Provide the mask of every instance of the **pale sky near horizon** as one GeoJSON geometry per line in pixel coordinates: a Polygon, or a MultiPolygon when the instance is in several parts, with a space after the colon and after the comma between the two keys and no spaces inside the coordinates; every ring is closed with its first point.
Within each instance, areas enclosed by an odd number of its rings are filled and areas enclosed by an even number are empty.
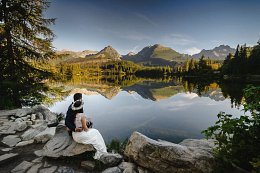
{"type": "Polygon", "coordinates": [[[131,51],[136,52],[140,51],[143,47],[159,43],[175,50],[181,53],[186,53],[193,54],[198,52],[203,49],[211,49],[222,44],[229,45],[234,48],[239,44],[255,45],[260,37],[260,0],[210,0],[212,1],[203,0],[197,1],[193,0],[72,0],[51,0],[51,6],[46,12],[46,17],[56,18],[56,24],[51,27],[56,36],[53,44],[55,48],[59,50],[66,49],[77,51],[86,50],[100,50],[109,44],[116,49],[120,54],[126,54],[131,51]]]}

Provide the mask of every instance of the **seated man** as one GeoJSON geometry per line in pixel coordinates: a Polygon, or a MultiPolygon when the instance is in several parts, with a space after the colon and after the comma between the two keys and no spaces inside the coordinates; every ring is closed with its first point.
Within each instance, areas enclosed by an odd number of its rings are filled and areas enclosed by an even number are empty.
{"type": "MultiPolygon", "coordinates": [[[[83,130],[79,128],[78,127],[77,129],[74,123],[75,117],[73,116],[73,112],[71,106],[73,105],[71,104],[68,109],[66,114],[65,123],[65,124],[68,129],[69,135],[72,136],[72,131],[77,132],[79,132],[83,130]]],[[[74,103],[77,100],[82,100],[82,94],[80,93],[76,93],[76,95],[75,93],[73,97],[74,99],[74,103]]]]}
{"type": "MultiPolygon", "coordinates": [[[[73,102],[69,107],[67,111],[65,120],[65,124],[68,129],[68,132],[71,137],[72,135],[73,130],[75,132],[80,132],[83,130],[80,128],[76,128],[75,124],[74,122],[75,118],[73,114],[72,106],[73,102]]],[[[73,95],[74,102],[77,100],[82,100],[82,95],[81,93],[77,93],[73,95]]],[[[87,123],[88,128],[91,128],[93,124],[92,122],[88,120],[87,123]]]]}

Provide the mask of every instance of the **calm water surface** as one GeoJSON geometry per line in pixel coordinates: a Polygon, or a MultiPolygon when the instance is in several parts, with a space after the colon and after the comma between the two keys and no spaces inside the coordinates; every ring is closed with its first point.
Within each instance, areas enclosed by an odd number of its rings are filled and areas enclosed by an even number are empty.
{"type": "MultiPolygon", "coordinates": [[[[186,138],[203,138],[201,131],[214,124],[217,119],[217,114],[221,111],[234,115],[241,115],[242,107],[238,108],[231,108],[231,100],[223,97],[220,89],[213,90],[201,96],[195,93],[179,91],[168,97],[163,96],[159,97],[157,96],[152,97],[146,96],[145,92],[137,92],[128,90],[120,90],[116,95],[109,99],[102,95],[96,92],[83,95],[84,105],[84,111],[87,117],[91,118],[94,123],[94,127],[100,131],[106,142],[110,142],[113,139],[123,140],[129,137],[133,131],[138,131],[154,139],[160,139],[175,142],[179,142],[186,138]]],[[[62,101],[56,103],[50,107],[50,111],[66,113],[68,106],[73,102],[73,94],[71,94],[62,101]]]]}

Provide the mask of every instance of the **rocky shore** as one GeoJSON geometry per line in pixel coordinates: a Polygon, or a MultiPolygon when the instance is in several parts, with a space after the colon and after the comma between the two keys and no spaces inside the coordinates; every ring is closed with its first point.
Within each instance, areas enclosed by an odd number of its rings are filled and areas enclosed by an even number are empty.
{"type": "Polygon", "coordinates": [[[95,151],[92,145],[84,145],[76,143],[68,134],[64,123],[63,116],[52,112],[43,106],[33,106],[35,107],[4,111],[0,111],[0,172],[21,172],[33,173],[37,172],[41,173],[48,172],[48,173],[57,172],[63,173],[86,172],[121,173],[176,173],[208,173],[213,171],[215,162],[212,152],[214,145],[214,140],[196,139],[187,139],[178,144],[160,140],[156,141],[149,138],[140,133],[136,132],[132,134],[122,155],[115,153],[109,153],[102,156],[99,161],[92,159],[95,151]]]}

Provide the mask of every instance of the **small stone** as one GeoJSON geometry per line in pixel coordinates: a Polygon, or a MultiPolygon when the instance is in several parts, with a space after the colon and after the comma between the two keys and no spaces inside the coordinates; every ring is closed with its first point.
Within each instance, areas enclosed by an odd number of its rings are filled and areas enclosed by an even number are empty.
{"type": "Polygon", "coordinates": [[[42,150],[37,150],[33,152],[35,153],[34,154],[39,157],[42,157],[43,155],[43,154],[42,150]]]}
{"type": "Polygon", "coordinates": [[[104,173],[121,173],[121,170],[117,167],[110,167],[112,168],[108,168],[101,172],[104,173]]]}
{"type": "Polygon", "coordinates": [[[31,116],[31,120],[35,120],[36,118],[36,114],[32,114],[31,116]]]}
{"type": "Polygon", "coordinates": [[[27,117],[21,117],[22,120],[25,121],[27,120],[27,117]]]}
{"type": "Polygon", "coordinates": [[[28,115],[26,116],[28,120],[29,119],[31,118],[31,115],[28,115]]]}
{"type": "Polygon", "coordinates": [[[10,151],[14,148],[3,148],[5,149],[1,149],[1,151],[6,152],[10,151]]]}
{"type": "Polygon", "coordinates": [[[34,142],[33,138],[32,140],[24,141],[19,142],[16,146],[17,147],[19,147],[27,145],[34,143],[34,142]]]}
{"type": "Polygon", "coordinates": [[[19,118],[15,119],[15,122],[19,122],[18,123],[23,121],[23,119],[22,118],[19,118]]]}
{"type": "Polygon", "coordinates": [[[105,154],[102,154],[99,160],[104,164],[108,166],[115,166],[117,165],[122,161],[123,157],[119,154],[107,153],[103,153],[105,154]]]}
{"type": "Polygon", "coordinates": [[[39,169],[42,165],[42,163],[36,163],[38,164],[34,164],[26,173],[37,173],[39,169]]]}
{"type": "Polygon", "coordinates": [[[43,167],[45,168],[53,166],[50,164],[46,161],[45,160],[43,167]]]}
{"type": "Polygon", "coordinates": [[[44,118],[44,115],[43,117],[42,113],[38,112],[36,115],[37,118],[41,120],[45,119],[44,118]]]}
{"type": "Polygon", "coordinates": [[[90,161],[86,160],[88,161],[82,161],[81,163],[81,167],[86,169],[87,170],[93,170],[95,167],[95,162],[94,161],[90,161]]]}
{"type": "Polygon", "coordinates": [[[18,173],[26,172],[26,170],[28,170],[33,164],[33,163],[26,161],[24,161],[21,163],[13,169],[12,168],[11,173],[15,173],[20,172],[18,173]]]}
{"type": "Polygon", "coordinates": [[[127,168],[122,172],[125,173],[137,173],[133,168],[129,167],[127,168]]]}
{"type": "Polygon", "coordinates": [[[57,168],[57,166],[51,166],[53,167],[45,168],[40,170],[39,173],[51,173],[55,172],[55,171],[57,168]]]}
{"type": "Polygon", "coordinates": [[[117,166],[122,170],[124,170],[128,168],[136,169],[136,165],[134,163],[128,162],[122,162],[117,166]]]}
{"type": "Polygon", "coordinates": [[[40,157],[38,158],[37,158],[31,161],[33,163],[41,163],[43,158],[44,157],[40,157]]]}
{"type": "Polygon", "coordinates": [[[152,173],[150,171],[146,169],[139,166],[138,167],[138,173],[152,173]]]}
{"type": "Polygon", "coordinates": [[[0,158],[0,163],[2,163],[9,160],[9,159],[13,159],[15,157],[19,155],[16,153],[9,153],[7,154],[1,155],[0,158]]]}
{"type": "Polygon", "coordinates": [[[28,119],[26,122],[27,126],[31,126],[33,124],[32,121],[28,121],[28,119]]]}
{"type": "Polygon", "coordinates": [[[42,124],[46,122],[43,120],[34,120],[35,125],[40,124],[42,124]]]}
{"type": "Polygon", "coordinates": [[[20,122],[16,122],[16,126],[17,124],[16,129],[16,130],[20,132],[23,131],[28,127],[26,122],[24,121],[20,122]]]}
{"type": "Polygon", "coordinates": [[[10,147],[14,147],[17,143],[21,141],[21,139],[16,135],[11,135],[4,137],[2,141],[2,142],[10,147]]]}
{"type": "Polygon", "coordinates": [[[16,118],[13,116],[10,117],[11,120],[15,120],[16,118]]]}
{"type": "MultiPolygon", "coordinates": [[[[72,168],[64,166],[60,166],[56,172],[59,173],[74,173],[75,172],[72,168]]],[[[81,172],[76,172],[79,173],[81,172]]]]}

